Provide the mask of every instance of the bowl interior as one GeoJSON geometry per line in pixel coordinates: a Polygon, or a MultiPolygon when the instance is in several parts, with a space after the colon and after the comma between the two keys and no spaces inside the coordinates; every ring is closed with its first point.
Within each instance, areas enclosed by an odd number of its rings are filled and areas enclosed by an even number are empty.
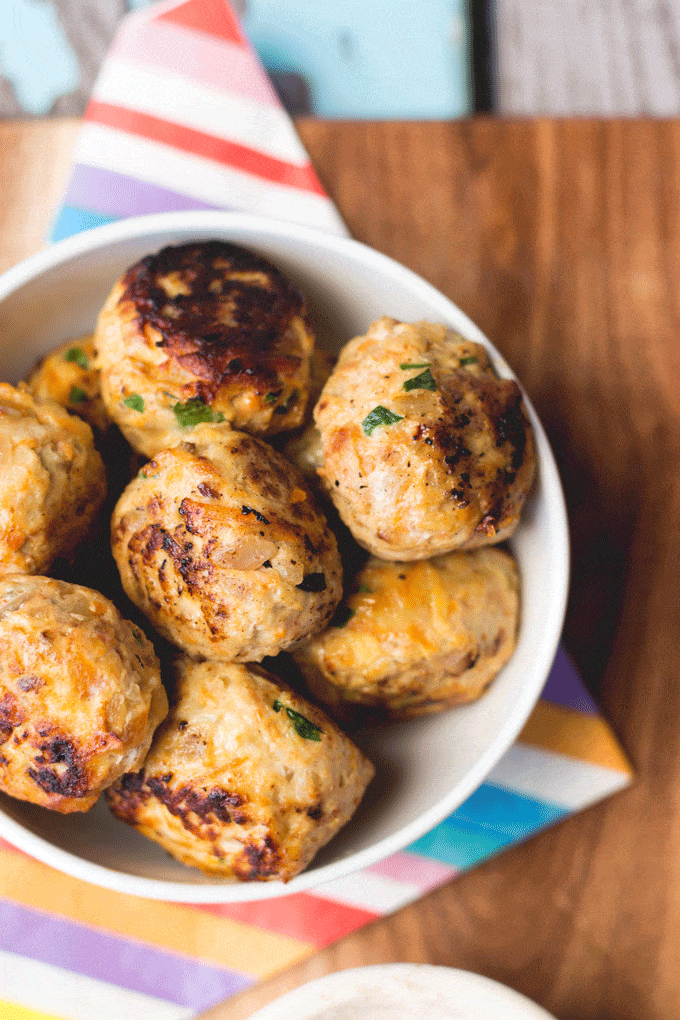
{"type": "MultiPolygon", "coordinates": [[[[377,774],[356,816],[303,873],[286,886],[276,883],[233,885],[205,876],[170,859],[162,850],[110,816],[102,802],[86,815],[65,817],[3,796],[0,805],[0,834],[35,856],[78,877],[127,892],[167,899],[217,901],[258,899],[293,892],[343,875],[400,849],[439,822],[472,792],[515,738],[540,693],[554,655],[562,623],[567,584],[567,531],[560,483],[542,427],[528,405],[537,441],[538,476],[512,547],[519,563],[522,586],[522,615],[517,651],[482,699],[471,705],[360,735],[358,741],[376,765],[377,774]]],[[[485,342],[501,375],[511,374],[503,359],[459,309],[426,282],[385,257],[357,243],[282,224],[229,214],[193,213],[149,218],[101,228],[50,249],[0,278],[0,378],[17,381],[40,355],[63,340],[89,332],[114,281],[133,262],[167,244],[213,236],[237,242],[271,259],[308,296],[322,343],[336,350],[382,314],[409,321],[424,319],[447,322],[475,341],[485,342]]]]}

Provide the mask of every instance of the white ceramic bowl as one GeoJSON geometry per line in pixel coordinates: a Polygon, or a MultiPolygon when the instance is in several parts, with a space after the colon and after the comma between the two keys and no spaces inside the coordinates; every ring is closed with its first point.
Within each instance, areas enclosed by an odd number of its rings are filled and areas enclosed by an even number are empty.
{"type": "MultiPolygon", "coordinates": [[[[362,735],[359,740],[378,770],[358,813],[301,875],[287,883],[229,884],[179,864],[133,830],[112,818],[103,802],[84,815],[63,816],[3,796],[0,801],[0,835],[42,861],[82,879],[126,893],[175,901],[220,902],[262,899],[299,891],[373,864],[413,842],[446,817],[474,791],[517,736],[540,693],[551,666],[562,626],[568,583],[568,530],[560,481],[544,431],[527,400],[537,446],[538,476],[512,547],[519,564],[522,588],[521,623],[517,651],[482,699],[475,703],[362,735]]],[[[480,331],[453,303],[424,280],[387,257],[359,243],[292,225],[239,214],[189,211],[131,219],[89,231],[58,243],[0,276],[0,378],[15,381],[21,378],[37,357],[60,342],[92,331],[98,311],[116,278],[131,264],[165,245],[215,237],[241,244],[269,258],[307,294],[323,342],[337,349],[383,314],[407,321],[423,319],[448,323],[472,340],[486,344],[499,374],[512,377],[509,367],[480,331]]]]}
{"type": "Polygon", "coordinates": [[[475,1020],[555,1020],[546,1011],[519,993],[491,979],[468,971],[440,966],[402,963],[370,966],[336,972],[303,985],[272,1002],[251,1016],[250,1020],[346,1020],[475,1020]]]}

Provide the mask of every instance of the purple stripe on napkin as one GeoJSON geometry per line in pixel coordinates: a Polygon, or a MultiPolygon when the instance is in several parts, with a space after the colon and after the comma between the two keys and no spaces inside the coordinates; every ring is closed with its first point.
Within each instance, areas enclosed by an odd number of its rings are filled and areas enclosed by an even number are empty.
{"type": "Polygon", "coordinates": [[[75,164],[64,200],[65,204],[104,213],[110,216],[125,218],[150,213],[187,210],[211,210],[228,208],[213,205],[132,177],[108,170],[81,164],[75,164]]]}
{"type": "Polygon", "coordinates": [[[50,964],[54,966],[197,1010],[203,1010],[252,985],[254,980],[243,974],[207,964],[125,938],[103,933],[84,925],[29,909],[6,900],[0,900],[0,949],[50,964]]]}
{"type": "Polygon", "coordinates": [[[562,706],[573,709],[589,715],[598,715],[599,711],[596,704],[586,689],[575,670],[562,645],[560,645],[552,668],[542,694],[542,699],[547,700],[562,706]]]}

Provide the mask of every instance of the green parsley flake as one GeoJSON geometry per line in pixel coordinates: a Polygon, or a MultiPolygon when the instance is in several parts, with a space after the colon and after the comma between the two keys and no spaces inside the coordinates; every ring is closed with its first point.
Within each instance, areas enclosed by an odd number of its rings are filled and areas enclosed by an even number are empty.
{"type": "Polygon", "coordinates": [[[404,382],[403,389],[409,391],[416,389],[436,390],[436,383],[431,373],[430,367],[417,376],[404,382]]]}
{"type": "Polygon", "coordinates": [[[144,400],[138,393],[133,393],[122,401],[124,404],[131,409],[140,413],[144,411],[144,400]]]}
{"type": "Polygon", "coordinates": [[[426,362],[428,363],[413,363],[415,364],[407,363],[400,363],[400,370],[420,369],[429,368],[432,363],[426,362]]]}
{"type": "Polygon", "coordinates": [[[284,403],[274,408],[274,414],[286,414],[291,407],[296,401],[298,397],[298,390],[294,389],[284,403]]]}
{"type": "Polygon", "coordinates": [[[273,702],[273,710],[278,713],[284,708],[288,718],[292,723],[297,734],[304,739],[320,742],[321,738],[322,730],[304,716],[287,706],[284,706],[278,699],[273,702]]]}
{"type": "Polygon", "coordinates": [[[193,397],[183,404],[179,402],[172,406],[172,410],[176,418],[179,425],[183,428],[192,427],[202,423],[220,423],[224,421],[224,415],[220,412],[214,412],[210,406],[206,404],[198,397],[193,397]]]}
{"type": "Polygon", "coordinates": [[[82,369],[87,370],[89,367],[89,363],[84,351],[79,347],[71,347],[66,353],[64,357],[65,361],[78,364],[82,369]]]}
{"type": "Polygon", "coordinates": [[[365,435],[370,436],[377,427],[390,425],[402,420],[403,416],[398,415],[381,405],[378,405],[365,417],[362,423],[362,427],[365,435]]]}
{"type": "Polygon", "coordinates": [[[373,590],[363,583],[361,583],[358,588],[358,593],[363,593],[372,594],[373,590]]]}
{"type": "Polygon", "coordinates": [[[460,359],[459,363],[460,367],[463,367],[472,364],[479,364],[479,358],[475,356],[467,356],[460,359]]]}
{"type": "Polygon", "coordinates": [[[82,403],[87,402],[88,398],[87,394],[81,387],[73,386],[70,391],[69,396],[69,403],[82,403]]]}
{"type": "Polygon", "coordinates": [[[281,394],[283,390],[279,390],[279,391],[267,393],[264,399],[265,403],[270,404],[276,403],[277,399],[281,394]]]}

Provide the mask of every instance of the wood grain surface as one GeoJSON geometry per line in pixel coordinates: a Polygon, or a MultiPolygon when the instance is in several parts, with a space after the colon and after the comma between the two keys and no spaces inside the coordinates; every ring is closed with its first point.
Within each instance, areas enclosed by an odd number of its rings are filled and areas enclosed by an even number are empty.
{"type": "Polygon", "coordinates": [[[676,0],[592,0],[588,4],[575,0],[562,0],[558,3],[529,3],[525,0],[494,0],[493,11],[495,54],[495,111],[512,115],[677,115],[680,110],[680,6],[676,0]]]}
{"type": "MultiPolygon", "coordinates": [[[[677,1020],[680,1010],[680,514],[680,274],[680,123],[643,121],[479,121],[456,124],[299,123],[299,129],[324,182],[356,236],[424,275],[462,307],[494,341],[525,383],[553,444],[567,493],[573,545],[573,574],[565,640],[569,650],[612,721],[640,775],[635,787],[558,825],[387,919],[376,922],[293,969],[210,1012],[211,1020],[242,1020],[282,991],[332,970],[384,961],[428,962],[464,967],[501,980],[543,1004],[561,1020],[677,1020]]],[[[74,135],[73,122],[0,127],[0,258],[5,264],[38,244],[74,135]]]]}
{"type": "Polygon", "coordinates": [[[0,124],[0,271],[3,271],[39,249],[46,241],[50,224],[64,190],[73,145],[78,127],[77,120],[58,120],[11,123],[0,124]]]}

